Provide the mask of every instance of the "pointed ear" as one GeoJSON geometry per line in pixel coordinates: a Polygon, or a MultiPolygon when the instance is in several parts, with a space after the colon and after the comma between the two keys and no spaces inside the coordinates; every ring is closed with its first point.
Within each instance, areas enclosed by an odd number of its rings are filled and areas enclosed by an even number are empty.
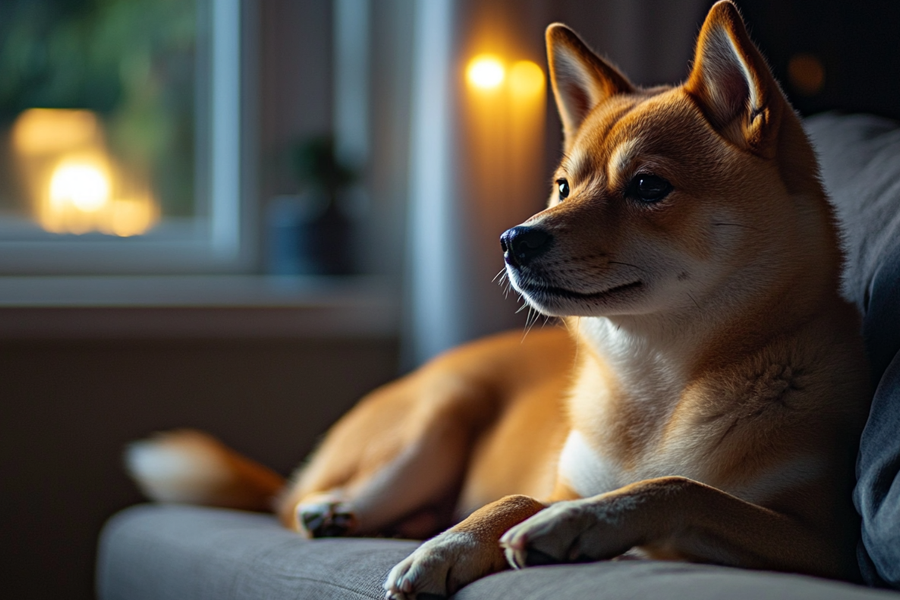
{"type": "Polygon", "coordinates": [[[781,114],[788,104],[764,59],[750,39],[738,10],[729,0],[721,0],[712,7],[703,25],[698,40],[693,68],[684,88],[697,102],[713,126],[735,143],[763,155],[769,155],[774,151],[772,142],[776,139],[781,114]]]}
{"type": "Polygon", "coordinates": [[[614,67],[606,62],[589,49],[573,31],[564,25],[556,23],[549,26],[546,31],[546,40],[551,83],[564,130],[565,140],[570,140],[589,112],[598,104],[612,95],[634,91],[632,84],[614,67]]]}

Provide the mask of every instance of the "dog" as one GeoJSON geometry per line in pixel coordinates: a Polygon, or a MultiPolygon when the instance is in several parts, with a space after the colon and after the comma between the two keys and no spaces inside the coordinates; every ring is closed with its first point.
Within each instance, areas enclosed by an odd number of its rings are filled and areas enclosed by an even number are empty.
{"type": "Polygon", "coordinates": [[[565,327],[495,336],[449,352],[411,374],[370,394],[332,428],[317,451],[289,482],[198,431],[174,431],[137,443],[128,451],[129,470],[152,498],[275,511],[285,525],[307,536],[384,535],[430,538],[388,573],[385,597],[397,600],[450,595],[470,582],[504,568],[631,557],[693,561],[848,579],[855,577],[856,519],[850,499],[856,443],[868,411],[868,371],[856,311],[838,295],[843,260],[838,228],[819,178],[815,155],[793,111],[730,0],[713,5],[699,34],[690,75],[681,86],[640,89],[562,24],[546,29],[550,79],[563,127],[564,151],[547,208],[501,236],[509,283],[534,309],[565,322],[565,327]]]}

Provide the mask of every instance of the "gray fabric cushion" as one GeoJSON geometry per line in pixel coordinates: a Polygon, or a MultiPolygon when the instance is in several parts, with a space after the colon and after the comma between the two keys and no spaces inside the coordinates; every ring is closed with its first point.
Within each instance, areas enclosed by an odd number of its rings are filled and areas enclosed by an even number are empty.
{"type": "Polygon", "coordinates": [[[900,354],[898,354],[886,371],[876,392],[869,419],[862,437],[858,465],[858,482],[854,492],[854,502],[862,517],[861,542],[859,549],[860,568],[864,579],[872,585],[900,588],[900,474],[900,416],[900,354]]]}
{"type": "Polygon", "coordinates": [[[858,482],[854,494],[854,502],[862,518],[861,543],[859,550],[860,567],[864,578],[869,584],[900,587],[900,354],[900,183],[900,128],[896,122],[867,115],[843,116],[828,114],[809,119],[806,126],[819,155],[824,183],[837,209],[844,229],[848,260],[845,276],[845,294],[858,305],[863,315],[863,333],[872,368],[874,395],[870,416],[861,440],[857,471],[858,482]]]}
{"type": "MultiPolygon", "coordinates": [[[[98,600],[185,600],[280,599],[351,600],[384,598],[381,584],[390,568],[418,545],[414,542],[377,539],[342,539],[308,541],[281,528],[271,516],[225,510],[171,505],[141,505],[119,513],[107,524],[101,539],[98,563],[98,600]]],[[[460,600],[507,599],[528,600],[681,598],[695,600],[728,598],[732,600],[768,599],[853,600],[900,598],[900,594],[877,591],[854,585],[801,576],[749,571],[704,565],[642,561],[627,561],[565,566],[539,567],[490,576],[462,589],[455,597],[460,600]]]]}
{"type": "Polygon", "coordinates": [[[328,539],[308,541],[282,527],[272,516],[238,511],[175,505],[139,505],[117,514],[106,525],[100,540],[97,577],[98,598],[102,600],[215,600],[280,598],[341,599],[384,598],[384,592],[380,587],[389,570],[418,546],[416,542],[370,539],[328,539]]]}
{"type": "Polygon", "coordinates": [[[846,270],[845,293],[865,313],[870,285],[877,270],[896,247],[900,246],[900,202],[900,129],[894,121],[870,115],[841,115],[829,113],[810,118],[805,121],[805,127],[814,145],[820,163],[822,180],[835,207],[845,235],[848,262],[846,270]]]}

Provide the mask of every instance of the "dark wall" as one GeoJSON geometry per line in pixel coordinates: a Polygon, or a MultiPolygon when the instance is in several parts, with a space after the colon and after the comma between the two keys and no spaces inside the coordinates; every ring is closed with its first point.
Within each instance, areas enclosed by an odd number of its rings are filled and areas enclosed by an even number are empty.
{"type": "Polygon", "coordinates": [[[5,598],[92,599],[96,538],[104,521],[117,510],[142,500],[120,466],[123,445],[156,430],[187,426],[203,428],[248,455],[287,475],[310,449],[319,435],[363,393],[396,375],[397,343],[390,339],[357,340],[231,341],[0,341],[0,574],[5,598]]]}
{"type": "Polygon", "coordinates": [[[748,24],[752,38],[760,46],[795,107],[804,115],[830,110],[850,112],[871,112],[900,120],[900,1],[887,0],[736,0],[748,24]],[[809,69],[809,60],[818,61],[823,75],[820,87],[805,88],[803,81],[804,59],[809,69]]]}

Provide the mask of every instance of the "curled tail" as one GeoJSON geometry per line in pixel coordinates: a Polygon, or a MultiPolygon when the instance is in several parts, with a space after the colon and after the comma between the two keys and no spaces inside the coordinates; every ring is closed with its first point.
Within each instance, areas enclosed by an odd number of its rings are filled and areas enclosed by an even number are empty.
{"type": "Polygon", "coordinates": [[[146,496],[155,501],[196,504],[248,510],[269,511],[273,509],[274,499],[285,486],[285,478],[270,469],[238,454],[211,436],[197,430],[183,429],[157,434],[147,439],[132,443],[126,448],[125,461],[128,472],[146,496]]]}

